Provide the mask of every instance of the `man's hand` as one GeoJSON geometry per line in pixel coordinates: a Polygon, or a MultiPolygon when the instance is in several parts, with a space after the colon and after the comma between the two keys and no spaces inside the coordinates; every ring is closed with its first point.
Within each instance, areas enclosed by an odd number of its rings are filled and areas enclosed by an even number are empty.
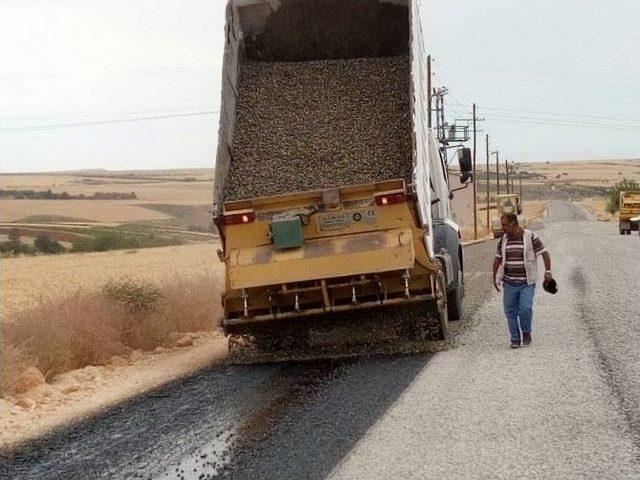
{"type": "Polygon", "coordinates": [[[545,280],[549,280],[553,279],[552,272],[550,271],[546,271],[544,277],[545,280]]]}
{"type": "Polygon", "coordinates": [[[494,287],[496,291],[500,292],[500,287],[499,287],[497,279],[497,275],[499,268],[501,264],[501,258],[497,257],[494,258],[493,267],[493,281],[494,287]]]}

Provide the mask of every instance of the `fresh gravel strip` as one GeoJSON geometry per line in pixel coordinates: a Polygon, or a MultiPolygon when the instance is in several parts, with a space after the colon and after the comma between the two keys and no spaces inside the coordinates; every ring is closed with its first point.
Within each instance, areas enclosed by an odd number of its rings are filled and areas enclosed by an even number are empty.
{"type": "Polygon", "coordinates": [[[243,66],[233,145],[233,158],[224,192],[225,200],[234,200],[399,178],[409,178],[412,162],[412,129],[409,99],[410,69],[408,56],[301,62],[248,62],[243,66]]]}

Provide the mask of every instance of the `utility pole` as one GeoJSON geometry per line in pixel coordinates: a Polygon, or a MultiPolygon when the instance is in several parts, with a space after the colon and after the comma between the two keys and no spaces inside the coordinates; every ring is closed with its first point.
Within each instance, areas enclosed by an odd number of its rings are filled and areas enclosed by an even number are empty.
{"type": "Polygon", "coordinates": [[[486,204],[487,210],[486,208],[487,230],[490,226],[490,196],[489,173],[489,164],[490,160],[489,147],[489,136],[490,135],[486,134],[486,204]]]}
{"type": "Polygon", "coordinates": [[[522,171],[520,171],[519,174],[519,188],[520,204],[522,205],[523,200],[523,196],[522,179],[522,171]]]}
{"type": "Polygon", "coordinates": [[[440,142],[446,142],[447,140],[446,124],[445,120],[444,105],[444,98],[448,91],[447,87],[440,87],[434,90],[433,95],[435,98],[436,127],[437,136],[440,142]]]}
{"type": "Polygon", "coordinates": [[[431,55],[427,55],[427,99],[428,121],[428,128],[431,129],[432,127],[432,87],[431,83],[432,79],[431,66],[431,55]]]}
{"type": "Polygon", "coordinates": [[[500,195],[500,185],[499,166],[499,151],[495,151],[496,159],[496,171],[497,191],[497,195],[500,195]]]}
{"type": "Polygon", "coordinates": [[[476,177],[476,135],[477,131],[476,126],[476,105],[477,104],[473,103],[473,207],[474,229],[474,239],[478,240],[477,209],[477,200],[476,177]]]}
{"type": "Polygon", "coordinates": [[[507,159],[505,159],[505,164],[506,184],[506,193],[509,194],[510,192],[510,187],[509,180],[510,182],[509,172],[509,168],[507,159]]]}

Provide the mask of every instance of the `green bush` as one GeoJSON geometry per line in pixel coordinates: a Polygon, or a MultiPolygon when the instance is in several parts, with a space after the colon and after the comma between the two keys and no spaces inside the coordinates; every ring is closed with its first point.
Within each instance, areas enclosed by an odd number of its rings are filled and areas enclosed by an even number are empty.
{"type": "Polygon", "coordinates": [[[1,249],[2,253],[10,253],[15,255],[20,254],[34,254],[34,248],[27,244],[22,243],[20,234],[19,229],[13,228],[9,231],[8,236],[9,240],[3,243],[1,249]]]}
{"type": "Polygon", "coordinates": [[[73,242],[73,250],[77,252],[99,252],[113,250],[126,250],[174,245],[183,243],[178,239],[162,237],[152,234],[133,234],[124,232],[117,230],[96,231],[91,238],[87,238],[73,242]]]}
{"type": "Polygon", "coordinates": [[[103,287],[103,293],[107,298],[116,302],[128,311],[132,313],[142,313],[152,311],[156,306],[157,302],[160,297],[160,291],[158,287],[150,282],[141,280],[137,281],[129,279],[111,281],[103,287]]]}
{"type": "Polygon", "coordinates": [[[48,254],[58,254],[63,252],[64,248],[57,240],[49,238],[46,234],[40,234],[34,242],[34,247],[36,252],[40,252],[48,254]]]}
{"type": "Polygon", "coordinates": [[[2,241],[4,242],[0,242],[0,253],[5,254],[7,254],[11,252],[12,250],[11,246],[12,248],[11,242],[7,241],[2,241]]]}
{"type": "Polygon", "coordinates": [[[608,212],[613,214],[618,211],[620,207],[619,203],[620,191],[640,191],[640,185],[636,180],[623,178],[624,179],[613,186],[608,192],[607,203],[606,207],[608,212]]]}

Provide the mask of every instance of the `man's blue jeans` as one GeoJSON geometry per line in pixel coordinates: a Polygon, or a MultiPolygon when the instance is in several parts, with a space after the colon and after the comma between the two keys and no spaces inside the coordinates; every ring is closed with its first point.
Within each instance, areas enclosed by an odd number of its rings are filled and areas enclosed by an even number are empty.
{"type": "Polygon", "coordinates": [[[531,332],[532,322],[532,309],[535,290],[535,285],[511,283],[505,281],[503,284],[503,297],[504,309],[508,322],[511,341],[519,342],[521,338],[520,331],[525,332],[531,332]]]}

